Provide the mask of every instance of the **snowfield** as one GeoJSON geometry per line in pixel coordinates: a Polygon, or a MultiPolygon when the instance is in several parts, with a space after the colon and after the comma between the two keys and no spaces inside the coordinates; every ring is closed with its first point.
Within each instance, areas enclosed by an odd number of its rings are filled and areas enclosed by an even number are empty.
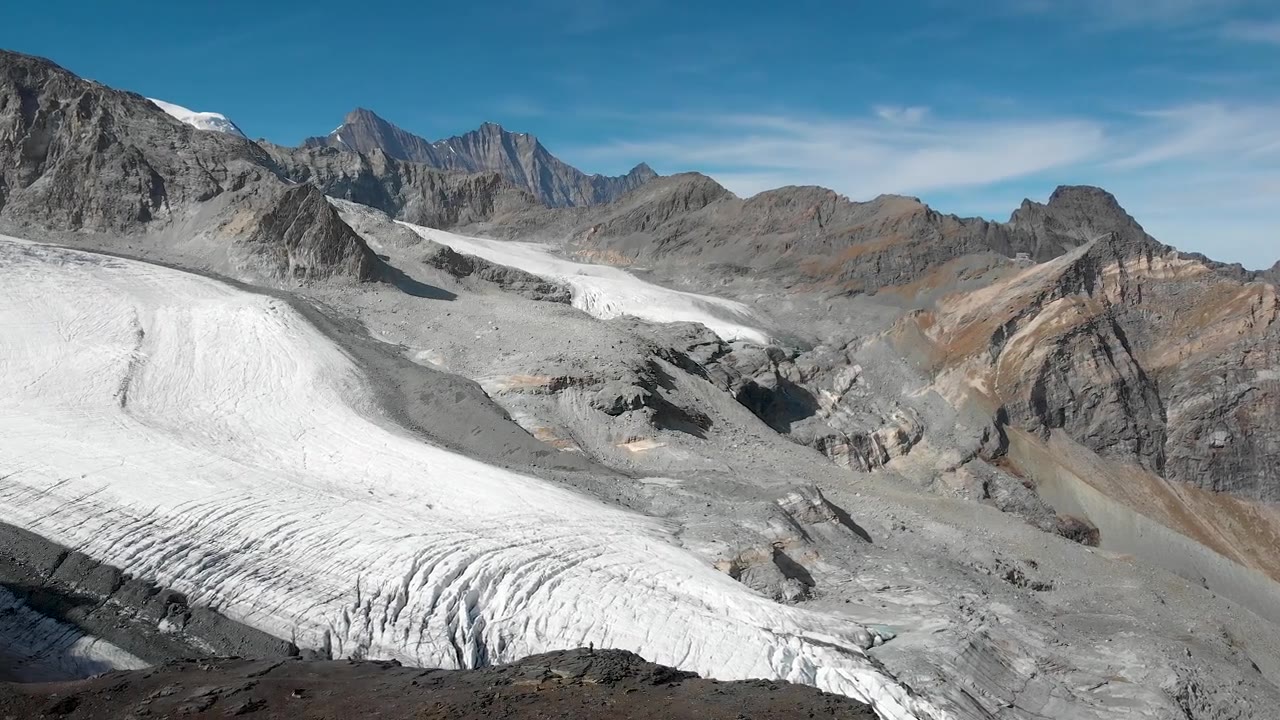
{"type": "Polygon", "coordinates": [[[426,444],[383,418],[364,376],[339,347],[280,299],[244,292],[210,279],[145,264],[0,237],[0,514],[8,522],[181,592],[250,626],[341,657],[392,658],[418,666],[467,667],[587,644],[633,650],[646,658],[721,679],[768,677],[805,683],[870,702],[886,720],[947,717],[889,676],[863,652],[876,638],[865,628],[841,618],[779,605],[752,592],[675,544],[671,530],[659,521],[608,506],[532,477],[505,471],[426,444]]]}
{"type": "Polygon", "coordinates": [[[152,98],[147,99],[175,119],[198,129],[221,132],[242,137],[246,136],[227,116],[214,112],[203,112],[193,111],[184,107],[152,98]]]}
{"type": "Polygon", "coordinates": [[[568,285],[573,293],[573,306],[601,319],[630,316],[654,322],[700,322],[725,340],[743,340],[763,345],[771,344],[769,336],[760,329],[761,321],[748,306],[740,302],[713,296],[679,291],[646,282],[619,268],[575,262],[554,255],[551,246],[526,242],[493,240],[463,236],[445,231],[397,221],[422,237],[447,246],[459,252],[518,269],[568,285]]]}

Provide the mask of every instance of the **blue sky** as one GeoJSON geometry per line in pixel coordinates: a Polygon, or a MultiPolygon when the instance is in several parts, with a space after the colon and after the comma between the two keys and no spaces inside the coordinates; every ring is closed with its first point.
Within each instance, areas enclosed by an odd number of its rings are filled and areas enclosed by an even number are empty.
{"type": "Polygon", "coordinates": [[[431,138],[461,133],[488,119],[539,136],[552,152],[587,171],[622,172],[643,159],[660,172],[705,171],[742,195],[785,184],[821,184],[860,200],[886,191],[917,195],[941,211],[1003,219],[1026,197],[1043,200],[1058,183],[1088,183],[1107,187],[1154,236],[1183,248],[1257,268],[1280,260],[1280,4],[1273,0],[908,0],[896,2],[565,0],[534,2],[248,2],[54,1],[5,7],[0,46],[47,56],[83,76],[197,109],[225,112],[251,136],[288,144],[329,131],[355,106],[367,106],[402,127],[431,138]]]}

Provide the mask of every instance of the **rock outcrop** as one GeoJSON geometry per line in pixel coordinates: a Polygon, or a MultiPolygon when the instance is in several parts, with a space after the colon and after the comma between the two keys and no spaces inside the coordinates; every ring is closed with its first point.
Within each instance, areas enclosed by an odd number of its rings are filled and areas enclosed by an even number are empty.
{"type": "Polygon", "coordinates": [[[379,263],[378,258],[330,205],[321,191],[312,185],[300,185],[285,190],[262,212],[255,215],[253,227],[247,237],[239,242],[248,247],[260,266],[265,265],[274,277],[301,280],[320,279],[337,275],[363,280],[374,279],[379,263]]]}

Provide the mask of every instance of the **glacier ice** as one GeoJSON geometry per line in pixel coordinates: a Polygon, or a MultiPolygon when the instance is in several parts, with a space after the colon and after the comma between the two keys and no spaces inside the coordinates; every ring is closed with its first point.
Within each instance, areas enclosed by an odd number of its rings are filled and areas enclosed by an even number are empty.
{"type": "Polygon", "coordinates": [[[771,343],[768,334],[761,329],[761,321],[748,306],[740,302],[708,295],[678,291],[647,282],[619,268],[576,262],[555,256],[550,246],[536,243],[475,238],[408,223],[399,223],[425,238],[450,247],[456,251],[515,268],[568,285],[572,292],[574,306],[600,319],[628,316],[656,322],[700,322],[725,340],[744,340],[763,345],[771,343]]]}
{"type": "Polygon", "coordinates": [[[344,352],[281,299],[242,291],[214,280],[142,263],[0,238],[0,455],[0,511],[6,521],[175,590],[253,627],[338,656],[392,658],[419,666],[466,667],[586,644],[632,650],[651,660],[723,679],[766,677],[806,683],[870,702],[888,720],[947,716],[895,680],[864,652],[875,640],[871,631],[844,618],[779,605],[750,591],[673,542],[672,529],[659,520],[617,509],[538,479],[497,468],[430,445],[385,419],[363,374],[344,352]]]}

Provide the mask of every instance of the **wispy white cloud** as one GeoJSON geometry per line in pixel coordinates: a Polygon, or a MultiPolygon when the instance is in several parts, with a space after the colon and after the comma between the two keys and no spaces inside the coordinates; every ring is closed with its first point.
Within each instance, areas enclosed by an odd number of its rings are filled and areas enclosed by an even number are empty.
{"type": "Polygon", "coordinates": [[[862,116],[818,119],[781,114],[749,115],[674,114],[650,119],[656,138],[616,142],[571,150],[576,162],[622,165],[645,159],[663,172],[697,170],[710,175],[742,197],[785,185],[824,185],[860,201],[884,193],[917,194],[943,211],[1003,218],[1027,195],[1037,196],[1062,182],[1083,182],[1107,187],[1160,239],[1184,248],[1253,267],[1270,266],[1280,254],[1280,105],[1200,103],[1139,112],[1106,120],[1068,117],[1023,119],[964,120],[910,106],[875,106],[862,116]]]}
{"type": "Polygon", "coordinates": [[[1201,159],[1216,162],[1239,162],[1274,154],[1280,145],[1280,106],[1229,106],[1219,103],[1205,103],[1181,106],[1140,114],[1138,123],[1129,133],[1126,153],[1111,164],[1117,168],[1140,168],[1174,161],[1201,159]]]}
{"type": "Polygon", "coordinates": [[[1070,119],[1016,122],[963,122],[934,119],[921,107],[891,108],[881,106],[868,116],[843,119],[814,120],[778,115],[706,116],[698,129],[658,140],[619,142],[582,150],[578,154],[598,161],[640,157],[667,168],[698,169],[711,174],[739,194],[748,195],[769,188],[792,184],[820,184],[856,197],[983,185],[1077,163],[1096,155],[1103,148],[1103,131],[1094,123],[1070,119]]]}
{"type": "Polygon", "coordinates": [[[1223,37],[1227,39],[1261,44],[1280,45],[1280,21],[1266,22],[1254,22],[1234,21],[1223,25],[1221,30],[1223,37]]]}
{"type": "Polygon", "coordinates": [[[1097,170],[1100,183],[1113,190],[1134,216],[1156,237],[1179,248],[1201,252],[1215,259],[1238,262],[1252,268],[1265,268],[1280,260],[1280,105],[1231,105],[1204,102],[1138,115],[1138,124],[1119,135],[1114,144],[1122,150],[1119,159],[1097,170]]]}
{"type": "Polygon", "coordinates": [[[547,108],[541,103],[524,95],[509,95],[497,99],[493,108],[504,117],[508,116],[521,117],[539,117],[547,114],[547,108]]]}
{"type": "Polygon", "coordinates": [[[544,3],[528,6],[526,12],[546,13],[557,19],[561,31],[569,35],[585,35],[601,32],[617,26],[653,10],[651,0],[637,0],[633,2],[621,3],[610,0],[548,0],[544,3]]]}
{"type": "Polygon", "coordinates": [[[873,108],[876,115],[885,121],[913,124],[921,122],[928,113],[929,109],[923,106],[911,106],[907,107],[888,105],[878,105],[873,108]]]}
{"type": "Polygon", "coordinates": [[[1131,28],[1162,29],[1199,23],[1207,19],[1228,17],[1242,9],[1263,6],[1270,0],[1002,0],[999,6],[1016,13],[1026,15],[1041,15],[1074,20],[1094,29],[1126,29],[1131,28]]]}

